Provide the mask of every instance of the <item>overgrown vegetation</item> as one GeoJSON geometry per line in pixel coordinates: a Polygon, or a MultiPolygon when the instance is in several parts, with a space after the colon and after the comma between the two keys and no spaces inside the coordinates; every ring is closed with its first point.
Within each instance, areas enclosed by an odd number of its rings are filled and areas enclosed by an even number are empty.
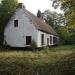
{"type": "Polygon", "coordinates": [[[65,46],[61,46],[53,48],[48,48],[46,49],[45,47],[45,50],[33,52],[31,51],[27,52],[29,51],[3,51],[3,49],[0,53],[0,75],[75,75],[75,47],[73,44],[72,46],[68,45],[67,46],[63,45],[65,46]]]}
{"type": "Polygon", "coordinates": [[[75,0],[50,0],[53,1],[53,7],[56,9],[59,5],[64,12],[64,14],[66,25],[62,27],[61,26],[59,27],[57,32],[58,32],[61,38],[63,38],[64,43],[67,44],[75,44],[75,0]],[[62,33],[59,33],[60,32],[62,33]],[[64,37],[64,35],[65,35],[65,36],[64,37]]]}
{"type": "Polygon", "coordinates": [[[0,7],[0,45],[4,44],[3,43],[4,35],[4,30],[7,24],[14,12],[18,3],[18,0],[1,0],[0,7]]]}

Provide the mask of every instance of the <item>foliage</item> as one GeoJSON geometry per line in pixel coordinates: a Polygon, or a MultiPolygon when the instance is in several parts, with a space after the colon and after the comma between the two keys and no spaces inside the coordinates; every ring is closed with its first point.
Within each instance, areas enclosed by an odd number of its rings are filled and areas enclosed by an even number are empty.
{"type": "Polygon", "coordinates": [[[0,74],[3,75],[75,75],[75,45],[63,45],[65,46],[61,46],[53,48],[53,47],[47,50],[49,52],[46,52],[46,50],[33,52],[31,51],[6,51],[2,50],[0,53],[0,74]]]}
{"type": "Polygon", "coordinates": [[[4,43],[3,42],[3,37],[4,39],[3,32],[4,34],[4,29],[6,26],[9,20],[14,12],[16,8],[17,2],[18,4],[17,0],[2,0],[1,4],[0,5],[0,44],[4,43]]]}
{"type": "Polygon", "coordinates": [[[64,44],[66,43],[67,45],[67,41],[70,39],[66,39],[69,37],[69,33],[67,28],[66,27],[66,22],[63,14],[59,14],[55,12],[51,12],[48,10],[46,10],[43,14],[43,16],[46,22],[47,23],[54,28],[54,29],[58,34],[61,40],[61,42],[60,40],[61,44],[65,43],[64,44]]]}
{"type": "Polygon", "coordinates": [[[45,10],[43,13],[43,18],[47,24],[52,25],[50,26],[54,27],[53,21],[52,16],[53,18],[52,14],[53,16],[52,12],[48,11],[50,10],[45,10]]]}
{"type": "MultiPolygon", "coordinates": [[[[75,36],[75,0],[52,0],[53,2],[53,7],[58,8],[56,7],[61,6],[61,8],[64,12],[64,16],[66,20],[66,26],[64,26],[64,30],[65,28],[67,32],[65,32],[63,36],[64,36],[68,37],[65,39],[65,37],[63,37],[63,38],[65,42],[65,43],[70,44],[75,44],[75,38],[74,40],[75,36]],[[66,33],[66,34],[65,35],[65,33],[66,33]],[[68,35],[69,36],[67,36],[67,35],[68,35]]],[[[60,35],[64,32],[62,31],[61,31],[60,35]]]]}
{"type": "Polygon", "coordinates": [[[49,10],[45,10],[43,14],[43,16],[46,22],[50,25],[55,28],[56,27],[60,26],[65,25],[65,19],[63,14],[59,14],[55,12],[50,12],[49,10]]]}
{"type": "Polygon", "coordinates": [[[67,26],[60,26],[56,28],[56,30],[60,38],[61,42],[61,44],[75,44],[75,33],[72,32],[73,30],[68,29],[67,26]]]}

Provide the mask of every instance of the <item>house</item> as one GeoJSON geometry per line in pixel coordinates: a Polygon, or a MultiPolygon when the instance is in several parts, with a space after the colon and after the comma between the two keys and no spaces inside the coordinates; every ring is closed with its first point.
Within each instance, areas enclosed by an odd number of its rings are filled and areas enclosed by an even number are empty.
{"type": "Polygon", "coordinates": [[[3,44],[7,46],[16,47],[30,47],[33,41],[35,41],[37,47],[52,46],[57,44],[59,39],[59,38],[57,34],[53,29],[52,27],[47,24],[42,20],[38,18],[30,12],[28,10],[27,11],[25,7],[22,3],[18,3],[20,4],[18,5],[14,14],[11,18],[6,27],[4,33],[4,40],[3,44]]]}

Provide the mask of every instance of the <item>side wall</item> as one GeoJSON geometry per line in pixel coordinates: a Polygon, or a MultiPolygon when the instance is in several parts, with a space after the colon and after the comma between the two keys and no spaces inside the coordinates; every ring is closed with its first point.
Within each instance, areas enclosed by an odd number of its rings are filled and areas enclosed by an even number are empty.
{"type": "Polygon", "coordinates": [[[49,46],[54,45],[53,43],[53,39],[54,35],[43,32],[38,30],[37,32],[38,36],[37,44],[39,48],[40,47],[47,46],[47,38],[49,38],[49,46]],[[41,44],[41,35],[44,34],[44,45],[41,44]],[[50,36],[52,36],[52,45],[50,42],[50,36]]]}

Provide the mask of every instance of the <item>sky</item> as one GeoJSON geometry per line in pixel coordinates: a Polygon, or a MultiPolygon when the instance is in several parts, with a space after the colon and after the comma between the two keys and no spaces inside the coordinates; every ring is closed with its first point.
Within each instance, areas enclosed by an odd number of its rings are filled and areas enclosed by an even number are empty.
{"type": "MultiPolygon", "coordinates": [[[[53,12],[54,11],[58,13],[62,13],[64,12],[59,9],[61,8],[59,8],[55,10],[52,6],[52,2],[49,0],[18,0],[20,4],[21,3],[24,3],[25,6],[27,10],[28,10],[34,14],[36,15],[38,10],[42,10],[40,11],[43,12],[46,10],[49,10],[53,12]]],[[[1,3],[1,0],[0,1],[1,3]]]]}
{"type": "Polygon", "coordinates": [[[37,11],[40,10],[42,11],[40,12],[43,12],[48,9],[53,12],[54,11],[56,11],[58,13],[64,13],[59,9],[61,8],[56,9],[56,10],[51,6],[52,4],[53,3],[49,0],[18,0],[21,4],[21,2],[24,3],[25,6],[27,10],[28,10],[34,14],[36,15],[37,11]]]}

